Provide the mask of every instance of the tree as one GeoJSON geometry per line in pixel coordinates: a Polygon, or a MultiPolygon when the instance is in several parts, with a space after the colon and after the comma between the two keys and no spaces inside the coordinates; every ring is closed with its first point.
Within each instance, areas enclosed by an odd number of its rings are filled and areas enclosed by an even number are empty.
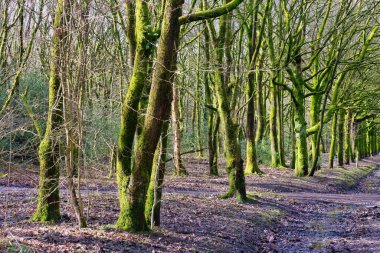
{"type": "Polygon", "coordinates": [[[59,205],[60,201],[59,192],[59,178],[60,174],[59,159],[59,153],[60,133],[62,126],[62,122],[63,118],[62,111],[63,102],[62,89],[60,77],[60,72],[62,61],[61,57],[64,49],[62,46],[66,37],[66,20],[65,15],[69,14],[70,6],[66,0],[59,0],[56,7],[54,22],[54,29],[52,46],[51,51],[50,77],[49,84],[49,108],[44,136],[39,146],[40,178],[39,183],[38,206],[33,216],[32,221],[53,222],[60,220],[60,210],[59,205]]]}
{"type": "MultiPolygon", "coordinates": [[[[146,117],[145,116],[143,131],[139,137],[135,153],[133,157],[133,169],[128,177],[124,169],[122,176],[118,175],[118,183],[119,187],[121,208],[117,226],[120,228],[131,231],[142,231],[150,229],[145,220],[145,209],[146,195],[148,188],[151,175],[154,155],[161,133],[162,123],[168,120],[170,104],[172,99],[171,86],[176,68],[176,51],[178,48],[180,25],[185,23],[219,16],[224,14],[237,7],[242,2],[236,0],[223,6],[207,11],[203,11],[187,15],[181,17],[183,1],[177,0],[166,1],[159,42],[157,50],[156,64],[152,73],[152,80],[146,117]]],[[[138,19],[147,14],[146,4],[142,1],[136,1],[136,34],[139,35],[146,26],[142,26],[138,19]]],[[[125,144],[119,139],[119,147],[125,144]]],[[[134,72],[136,70],[137,60],[135,60],[134,72]]],[[[122,127],[122,132],[128,129],[122,127]]],[[[137,48],[139,47],[139,43],[137,43],[137,48]]]]}

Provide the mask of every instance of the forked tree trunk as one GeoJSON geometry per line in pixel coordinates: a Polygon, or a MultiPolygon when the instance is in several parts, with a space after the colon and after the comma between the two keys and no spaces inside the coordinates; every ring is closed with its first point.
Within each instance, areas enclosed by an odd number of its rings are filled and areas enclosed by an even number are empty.
{"type": "MultiPolygon", "coordinates": [[[[190,14],[190,15],[180,19],[182,11],[183,0],[166,0],[163,21],[161,27],[161,33],[157,53],[156,63],[152,75],[152,80],[147,111],[142,132],[138,139],[133,159],[133,169],[129,174],[119,178],[118,182],[120,194],[119,195],[121,204],[119,217],[116,225],[119,228],[130,231],[144,231],[149,230],[149,226],[146,222],[145,215],[145,208],[148,188],[150,181],[154,156],[161,133],[162,125],[169,119],[172,96],[172,85],[174,74],[176,70],[176,63],[180,26],[182,23],[215,17],[222,15],[231,10],[240,4],[243,0],[234,0],[231,4],[227,4],[213,11],[190,14]]],[[[145,1],[137,1],[136,6],[137,10],[143,6],[146,6],[145,1]]],[[[139,21],[137,20],[136,28],[139,33],[144,26],[139,28],[139,21]]],[[[142,12],[136,11],[137,17],[141,14],[147,15],[147,12],[142,12]]],[[[245,183],[243,185],[245,194],[245,183]]]]}
{"type": "MultiPolygon", "coordinates": [[[[157,60],[152,75],[152,84],[149,97],[149,101],[143,130],[138,140],[136,151],[133,160],[133,168],[130,178],[127,182],[118,182],[125,190],[125,194],[121,195],[123,203],[117,223],[117,227],[130,231],[142,231],[149,230],[149,226],[146,222],[145,215],[145,205],[152,169],[154,155],[161,133],[162,124],[169,119],[170,106],[172,99],[172,86],[170,82],[173,80],[173,74],[175,69],[176,57],[176,50],[179,38],[179,32],[180,28],[179,19],[182,13],[182,1],[176,0],[171,0],[166,2],[165,12],[162,27],[160,40],[157,52],[157,60]]],[[[138,1],[137,6],[142,3],[138,1]]]]}
{"type": "Polygon", "coordinates": [[[224,63],[225,44],[226,32],[231,32],[226,30],[230,17],[226,16],[222,16],[220,19],[220,31],[218,38],[216,38],[215,29],[210,22],[209,25],[209,34],[213,36],[213,47],[214,55],[213,60],[216,67],[214,76],[215,90],[218,106],[217,110],[220,118],[221,129],[223,136],[225,156],[226,158],[226,168],[228,176],[229,186],[228,191],[220,197],[225,198],[229,198],[235,196],[240,200],[244,202],[247,198],[246,193],[244,171],[240,145],[238,142],[238,125],[233,117],[229,96],[228,89],[224,74],[223,61],[224,63]]]}
{"type": "MultiPolygon", "coordinates": [[[[129,206],[127,202],[128,195],[127,194],[131,171],[132,169],[132,155],[134,144],[134,140],[138,122],[138,108],[141,96],[148,77],[148,66],[153,50],[149,47],[152,42],[148,36],[146,36],[150,24],[149,11],[146,1],[140,0],[135,2],[136,10],[136,48],[132,75],[127,93],[124,99],[121,115],[121,124],[118,142],[118,149],[116,171],[117,180],[119,193],[120,211],[119,219],[116,225],[120,228],[128,227],[123,218],[125,211],[129,206]]],[[[127,13],[134,13],[131,9],[127,13]]],[[[129,8],[133,8],[133,6],[129,6],[129,8]]],[[[129,19],[133,21],[133,18],[129,19]]]]}

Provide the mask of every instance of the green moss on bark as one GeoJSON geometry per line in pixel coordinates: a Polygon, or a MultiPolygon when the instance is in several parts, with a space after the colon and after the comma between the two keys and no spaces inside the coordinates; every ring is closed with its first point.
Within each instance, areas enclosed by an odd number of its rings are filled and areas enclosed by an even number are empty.
{"type": "Polygon", "coordinates": [[[339,166],[343,166],[344,164],[344,122],[345,110],[341,109],[340,108],[338,115],[338,145],[337,150],[338,160],[338,164],[339,166]]]}
{"type": "Polygon", "coordinates": [[[64,8],[68,6],[64,0],[59,0],[57,4],[54,21],[54,30],[51,54],[51,58],[49,88],[49,107],[44,137],[40,144],[38,154],[40,165],[40,173],[39,186],[38,203],[37,208],[32,218],[33,221],[50,222],[57,222],[60,218],[60,212],[59,205],[60,201],[59,194],[59,148],[58,150],[59,141],[58,137],[62,122],[62,101],[60,77],[60,58],[62,47],[61,42],[65,37],[65,33],[62,32],[64,8]]]}
{"type": "Polygon", "coordinates": [[[145,231],[149,230],[145,217],[145,209],[147,193],[151,176],[154,155],[161,132],[162,124],[169,118],[172,95],[172,88],[171,84],[176,62],[176,51],[172,50],[178,47],[179,34],[179,24],[178,20],[182,12],[182,5],[181,1],[172,0],[165,3],[166,4],[160,40],[157,52],[157,64],[152,73],[152,84],[149,97],[149,101],[143,129],[138,141],[135,154],[133,158],[133,169],[130,176],[130,182],[127,186],[125,199],[121,200],[122,206],[117,224],[119,228],[129,231],[145,231]]]}
{"type": "Polygon", "coordinates": [[[329,160],[329,168],[333,168],[335,154],[336,152],[336,144],[337,122],[337,115],[336,113],[333,117],[333,119],[331,129],[331,141],[330,145],[329,160]]]}

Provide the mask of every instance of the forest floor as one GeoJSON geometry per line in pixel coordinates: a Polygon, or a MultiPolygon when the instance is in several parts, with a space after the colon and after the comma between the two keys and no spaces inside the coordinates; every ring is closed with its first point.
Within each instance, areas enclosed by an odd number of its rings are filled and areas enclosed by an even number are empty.
{"type": "Polygon", "coordinates": [[[28,220],[36,207],[36,199],[38,176],[38,168],[11,168],[10,177],[1,177],[8,173],[8,168],[0,168],[0,252],[168,252],[366,252],[380,252],[380,155],[359,162],[360,169],[355,169],[355,165],[346,165],[345,168],[322,169],[312,178],[295,178],[291,169],[280,169],[262,168],[264,175],[246,175],[247,190],[252,202],[240,203],[234,199],[218,199],[218,195],[226,191],[228,185],[226,175],[221,163],[219,177],[209,177],[206,159],[185,158],[184,161],[189,173],[188,177],[173,177],[169,168],[166,178],[162,206],[162,226],[149,233],[132,234],[114,228],[118,213],[118,201],[115,180],[108,179],[106,173],[93,168],[84,181],[86,186],[82,193],[84,197],[89,227],[78,230],[70,203],[65,184],[61,186],[62,204],[62,222],[53,225],[33,223],[28,220]]]}

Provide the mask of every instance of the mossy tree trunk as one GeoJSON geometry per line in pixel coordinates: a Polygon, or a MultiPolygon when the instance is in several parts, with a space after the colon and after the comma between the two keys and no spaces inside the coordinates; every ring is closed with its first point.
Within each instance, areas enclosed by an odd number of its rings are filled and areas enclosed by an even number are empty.
{"type": "Polygon", "coordinates": [[[258,166],[257,157],[256,145],[255,140],[255,113],[254,103],[255,103],[253,98],[254,94],[254,87],[253,74],[250,73],[248,82],[247,87],[247,97],[248,101],[247,110],[247,121],[246,132],[247,138],[246,155],[247,153],[246,162],[245,173],[249,174],[253,173],[258,174],[262,173],[258,166]]]}
{"type": "Polygon", "coordinates": [[[344,124],[345,110],[343,109],[339,109],[338,116],[338,145],[337,150],[338,160],[338,164],[339,166],[343,166],[344,164],[344,124]]]}
{"type": "Polygon", "coordinates": [[[356,150],[357,152],[356,143],[356,136],[358,131],[357,130],[357,124],[355,121],[355,114],[353,114],[350,120],[351,124],[350,129],[351,130],[350,137],[351,155],[351,162],[354,163],[356,162],[356,155],[357,157],[356,150]]]}
{"type": "Polygon", "coordinates": [[[166,121],[163,126],[162,131],[161,138],[159,143],[155,152],[153,163],[151,178],[149,185],[145,207],[145,218],[148,225],[149,223],[151,227],[156,226],[160,226],[160,212],[162,197],[162,192],[164,180],[166,160],[167,155],[166,154],[167,150],[168,134],[169,123],[170,122],[166,121]]]}
{"type": "Polygon", "coordinates": [[[297,101],[294,101],[295,112],[294,116],[295,126],[296,150],[296,165],[295,172],[296,176],[306,176],[308,173],[308,158],[307,135],[306,131],[307,129],[307,125],[305,117],[305,101],[303,88],[299,87],[293,92],[297,101]]]}
{"type": "Polygon", "coordinates": [[[200,62],[201,46],[200,42],[201,40],[202,39],[198,38],[198,50],[197,54],[196,73],[196,92],[195,96],[196,102],[195,100],[196,125],[196,135],[198,152],[198,156],[201,157],[203,156],[202,138],[201,135],[201,110],[200,103],[201,99],[200,94],[200,62]]]}
{"type": "Polygon", "coordinates": [[[263,139],[266,126],[266,110],[265,105],[266,103],[263,80],[263,71],[261,71],[264,61],[264,55],[260,53],[259,62],[256,68],[257,77],[256,82],[256,114],[257,118],[256,131],[255,140],[256,144],[260,143],[263,139]]]}
{"type": "Polygon", "coordinates": [[[271,165],[273,168],[277,168],[279,166],[280,162],[278,150],[278,143],[277,138],[278,134],[277,123],[277,101],[278,103],[277,94],[277,88],[273,82],[273,80],[270,84],[270,105],[269,120],[270,132],[269,137],[270,135],[271,153],[271,165]]]}
{"type": "MultiPolygon", "coordinates": [[[[315,125],[319,123],[320,121],[320,108],[322,100],[322,96],[318,94],[319,95],[315,95],[311,96],[310,101],[310,123],[311,125],[315,125]]],[[[317,133],[314,133],[314,134],[310,136],[311,154],[311,160],[313,161],[321,154],[317,154],[318,149],[317,144],[318,142],[317,137],[317,133]]],[[[315,87],[319,88],[316,84],[315,87]]],[[[319,169],[319,164],[318,167],[319,169]]]]}
{"type": "Polygon", "coordinates": [[[235,196],[240,200],[244,202],[247,198],[246,195],[244,171],[240,145],[238,142],[238,125],[233,116],[233,111],[231,107],[228,89],[229,89],[228,85],[225,81],[224,69],[225,41],[228,32],[232,32],[229,28],[230,14],[221,16],[219,24],[219,33],[217,36],[215,25],[208,21],[208,29],[212,43],[211,43],[213,51],[213,63],[216,67],[215,70],[214,79],[215,91],[218,104],[218,108],[217,108],[220,119],[221,129],[223,136],[225,156],[226,158],[226,167],[229,183],[228,191],[220,197],[227,198],[235,196]]]}
{"type": "MultiPolygon", "coordinates": [[[[281,127],[282,123],[280,108],[281,104],[280,103],[281,100],[279,96],[279,88],[277,84],[283,83],[282,73],[277,70],[279,65],[278,59],[275,54],[275,49],[273,37],[273,20],[271,16],[272,15],[268,15],[267,25],[268,27],[267,31],[268,31],[267,41],[268,45],[269,56],[271,67],[269,86],[269,98],[270,102],[269,119],[269,133],[271,148],[271,167],[285,167],[285,164],[283,152],[283,138],[280,127],[281,127]]],[[[273,5],[273,1],[268,1],[269,10],[272,11],[273,5]]]]}
{"type": "MultiPolygon", "coordinates": [[[[210,77],[209,73],[205,70],[204,77],[205,101],[206,106],[210,109],[207,112],[208,149],[208,156],[209,172],[210,176],[218,176],[218,152],[217,148],[218,138],[219,125],[220,121],[217,113],[214,108],[216,107],[213,94],[212,95],[210,85],[213,85],[210,81],[210,77]]],[[[204,34],[204,41],[205,43],[204,50],[206,61],[206,69],[210,68],[210,39],[209,35],[206,31],[204,34]]]]}
{"type": "Polygon", "coordinates": [[[369,157],[371,154],[371,124],[370,120],[367,119],[366,122],[366,138],[365,136],[366,141],[365,150],[366,150],[365,154],[367,154],[364,156],[369,157]]]}
{"type": "Polygon", "coordinates": [[[67,0],[59,0],[56,7],[53,28],[54,29],[51,55],[49,89],[49,108],[46,123],[46,127],[44,136],[40,144],[38,152],[40,165],[40,174],[39,185],[38,204],[37,209],[32,217],[32,221],[55,222],[60,219],[60,210],[59,183],[60,169],[59,146],[60,140],[59,138],[62,126],[62,107],[63,103],[62,90],[60,76],[60,71],[62,60],[61,58],[63,54],[62,42],[66,36],[64,14],[69,12],[67,0]]]}
{"type": "MultiPolygon", "coordinates": [[[[118,148],[116,169],[116,173],[119,193],[120,207],[120,215],[117,223],[117,227],[124,228],[124,222],[123,215],[128,207],[126,201],[129,182],[132,169],[132,155],[134,144],[134,140],[138,122],[138,112],[140,100],[142,94],[148,77],[148,68],[150,59],[153,52],[150,44],[154,38],[147,36],[155,32],[149,29],[150,19],[148,7],[146,1],[140,0],[135,2],[135,12],[129,9],[128,14],[133,15],[134,12],[136,16],[135,26],[136,28],[136,50],[134,56],[133,71],[129,86],[123,102],[121,117],[121,124],[118,142],[118,148]]],[[[134,18],[129,18],[130,22],[134,21],[134,18]]],[[[133,8],[133,6],[129,6],[129,8],[133,8]]]]}
{"type": "Polygon", "coordinates": [[[345,136],[344,153],[344,160],[346,165],[350,164],[350,161],[352,156],[351,137],[351,126],[352,126],[351,122],[352,118],[351,111],[349,108],[345,116],[344,131],[345,136]]]}
{"type": "MultiPolygon", "coordinates": [[[[122,229],[130,231],[142,231],[149,230],[149,226],[146,222],[145,215],[145,207],[146,197],[151,175],[154,155],[161,133],[162,124],[169,119],[170,112],[169,108],[172,100],[172,87],[170,81],[173,81],[173,73],[175,69],[176,50],[178,45],[180,25],[179,18],[182,13],[182,3],[178,0],[171,0],[166,2],[165,11],[157,54],[156,64],[152,74],[152,84],[149,97],[149,101],[143,129],[138,141],[135,154],[133,158],[133,169],[130,176],[129,184],[124,185],[126,193],[124,196],[120,195],[122,204],[117,226],[122,229]]],[[[136,4],[138,10],[139,1],[136,4]]],[[[138,20],[136,26],[138,27],[138,20]]]]}
{"type": "Polygon", "coordinates": [[[333,168],[334,166],[334,159],[336,151],[337,130],[337,118],[338,116],[336,112],[333,117],[333,119],[331,127],[331,140],[330,144],[329,161],[329,168],[333,168]]]}
{"type": "MultiPolygon", "coordinates": [[[[317,92],[310,97],[310,124],[313,126],[320,123],[321,113],[321,109],[323,94],[317,92]]],[[[321,56],[319,54],[315,56],[312,62],[313,70],[312,87],[314,91],[318,91],[326,89],[328,84],[320,75],[318,75],[321,66],[320,65],[321,56]]],[[[327,3],[325,14],[321,24],[315,34],[315,38],[312,45],[314,51],[317,51],[321,46],[321,40],[326,27],[327,21],[329,17],[332,4],[332,0],[326,1],[326,5],[327,3]]],[[[318,161],[320,154],[320,148],[316,145],[321,142],[318,139],[318,135],[316,131],[314,134],[310,136],[311,154],[311,161],[318,161]]],[[[332,47],[327,56],[327,61],[330,61],[331,54],[335,48],[332,47]]],[[[316,169],[320,169],[320,165],[318,162],[316,169]]],[[[318,129],[321,131],[322,129],[318,129]]]]}
{"type": "Polygon", "coordinates": [[[0,73],[5,76],[6,72],[5,74],[6,69],[5,68],[7,64],[7,47],[9,31],[11,27],[10,25],[9,27],[9,9],[10,1],[4,1],[2,16],[2,23],[0,31],[0,36],[1,34],[0,41],[0,73]]]}
{"type": "Polygon", "coordinates": [[[175,174],[179,176],[183,176],[188,175],[188,174],[185,167],[182,162],[181,155],[181,141],[180,122],[179,115],[180,117],[179,106],[179,90],[178,85],[174,83],[173,86],[173,94],[172,109],[171,107],[172,112],[172,116],[171,121],[172,121],[173,143],[173,161],[175,169],[175,174]]]}
{"type": "Polygon", "coordinates": [[[277,96],[278,100],[277,113],[277,140],[279,163],[279,167],[284,168],[286,167],[285,158],[285,153],[284,132],[284,113],[283,89],[282,91],[280,87],[277,96]]]}
{"type": "MultiPolygon", "coordinates": [[[[296,141],[296,157],[295,172],[296,176],[306,176],[308,173],[308,162],[307,131],[307,125],[305,117],[305,80],[304,82],[302,63],[303,61],[301,51],[305,37],[305,26],[304,22],[299,22],[297,29],[298,33],[290,38],[289,44],[295,44],[287,53],[287,62],[284,63],[286,67],[285,69],[293,86],[288,85],[281,80],[280,75],[275,70],[279,67],[280,63],[275,54],[275,46],[273,40],[273,19],[270,14],[268,17],[268,33],[267,38],[268,42],[269,56],[272,67],[271,76],[271,102],[275,107],[277,94],[275,88],[281,87],[285,90],[290,93],[294,110],[294,129],[296,141]]],[[[291,32],[289,20],[290,14],[285,6],[284,7],[285,2],[281,2],[281,10],[284,11],[285,22],[284,27],[288,32],[291,32]]],[[[273,141],[271,149],[276,155],[272,154],[272,163],[278,162],[278,155],[277,157],[278,147],[273,141]]],[[[277,138],[277,130],[273,122],[272,124],[271,131],[272,139],[277,138]]],[[[299,15],[304,19],[305,8],[300,8],[299,15]]],[[[272,121],[274,122],[276,116],[272,115],[272,109],[271,111],[272,121]]],[[[274,6],[273,1],[270,1],[271,7],[274,6]]],[[[275,109],[273,113],[276,113],[275,109]]]]}
{"type": "MultiPolygon", "coordinates": [[[[255,70],[257,69],[257,60],[259,56],[259,51],[262,45],[263,33],[265,25],[265,16],[261,21],[261,26],[258,25],[259,21],[258,16],[260,6],[259,1],[255,0],[251,0],[249,3],[249,9],[254,13],[251,17],[249,24],[246,30],[248,39],[249,55],[249,62],[248,60],[249,70],[247,84],[246,89],[247,109],[246,138],[246,156],[247,154],[246,162],[245,173],[249,174],[253,173],[260,174],[262,173],[258,166],[255,136],[255,80],[259,80],[257,77],[258,73],[255,74],[255,70]]],[[[266,15],[268,12],[266,10],[266,15]]]]}
{"type": "MultiPolygon", "coordinates": [[[[155,64],[152,75],[152,83],[149,96],[149,100],[143,129],[139,136],[133,158],[133,168],[129,174],[131,176],[124,175],[118,180],[120,204],[120,212],[116,227],[129,231],[144,231],[149,230],[149,226],[146,221],[145,216],[145,210],[147,194],[150,181],[154,156],[161,133],[162,125],[169,119],[172,96],[172,84],[176,68],[176,59],[179,40],[180,25],[188,22],[215,17],[222,15],[231,10],[240,4],[243,0],[233,0],[232,4],[228,4],[206,11],[194,13],[181,17],[182,11],[183,0],[166,0],[165,5],[164,12],[159,43],[157,50],[156,64],[155,64]]],[[[146,4],[145,1],[136,1],[136,25],[137,35],[146,26],[138,27],[141,25],[138,18],[140,14],[147,14],[146,4]],[[140,12],[143,6],[144,11],[140,12]]],[[[135,64],[136,69],[139,43],[137,44],[135,64]]],[[[144,37],[148,36],[145,32],[144,37]]]]}
{"type": "Polygon", "coordinates": [[[294,107],[295,106],[291,105],[290,122],[291,120],[290,125],[291,137],[292,154],[291,159],[291,163],[290,167],[293,169],[295,169],[296,165],[296,145],[295,130],[294,113],[294,107]]]}

